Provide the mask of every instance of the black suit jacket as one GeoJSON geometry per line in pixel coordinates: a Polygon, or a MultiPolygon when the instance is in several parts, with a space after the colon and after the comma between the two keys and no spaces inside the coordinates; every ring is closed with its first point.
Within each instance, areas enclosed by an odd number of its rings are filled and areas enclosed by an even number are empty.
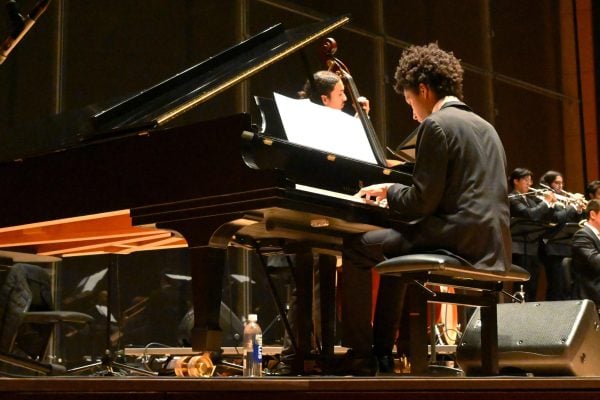
{"type": "Polygon", "coordinates": [[[526,254],[532,256],[537,256],[541,237],[550,226],[549,224],[554,218],[554,209],[549,207],[545,202],[538,198],[525,196],[518,196],[518,192],[514,191],[510,193],[512,196],[509,201],[510,207],[510,215],[515,224],[515,229],[512,230],[512,250],[513,254],[526,254]],[[531,225],[531,231],[528,227],[524,227],[518,222],[526,222],[533,221],[540,224],[539,226],[531,225]],[[547,224],[547,228],[543,227],[547,224]]]}
{"type": "Polygon", "coordinates": [[[510,194],[513,196],[510,200],[510,215],[514,218],[522,218],[536,221],[549,222],[553,220],[554,210],[547,205],[544,201],[534,197],[518,196],[518,192],[514,191],[510,194]]]}
{"type": "Polygon", "coordinates": [[[387,199],[389,207],[411,226],[397,227],[409,241],[412,249],[426,250],[445,249],[466,259],[478,268],[500,271],[511,265],[511,243],[509,225],[509,213],[506,178],[506,159],[504,149],[497,133],[492,125],[474,113],[463,102],[450,102],[425,119],[417,129],[417,147],[412,186],[396,184],[389,187],[387,199]]]}
{"type": "Polygon", "coordinates": [[[555,234],[561,230],[566,222],[578,222],[582,214],[578,214],[575,208],[571,206],[550,208],[545,202],[536,197],[518,196],[518,191],[511,192],[510,207],[510,214],[514,221],[523,220],[528,220],[540,223],[540,227],[544,224],[548,224],[546,232],[540,231],[543,236],[538,236],[543,241],[535,240],[528,240],[528,237],[538,237],[536,234],[532,235],[523,235],[524,230],[516,228],[517,234],[512,236],[513,241],[512,246],[513,254],[520,254],[537,255],[539,245],[543,246],[543,255],[571,256],[570,244],[548,242],[548,238],[552,238],[555,234]],[[551,222],[555,226],[550,226],[551,222]]]}
{"type": "Polygon", "coordinates": [[[600,306],[600,238],[587,226],[585,226],[574,234],[572,244],[572,267],[575,277],[575,287],[580,297],[589,299],[595,302],[597,306],[600,306]]]}

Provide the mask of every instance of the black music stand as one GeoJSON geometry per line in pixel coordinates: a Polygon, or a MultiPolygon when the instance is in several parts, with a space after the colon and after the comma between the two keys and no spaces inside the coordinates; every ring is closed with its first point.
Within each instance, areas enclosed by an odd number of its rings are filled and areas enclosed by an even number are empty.
{"type": "Polygon", "coordinates": [[[563,300],[570,299],[572,294],[573,281],[574,281],[570,267],[564,263],[565,259],[571,257],[571,244],[572,238],[576,231],[582,228],[579,223],[571,222],[557,225],[548,230],[542,238],[544,242],[543,262],[546,268],[546,273],[548,281],[548,285],[547,300],[563,300]],[[550,280],[553,280],[552,285],[550,280]]]}
{"type": "MultiPolygon", "coordinates": [[[[523,245],[523,254],[528,256],[528,250],[529,246],[537,246],[539,239],[553,226],[548,223],[526,219],[513,218],[511,221],[511,236],[513,239],[513,243],[518,243],[523,245]]],[[[527,266],[521,266],[525,268],[527,266]]]]}
{"type": "Polygon", "coordinates": [[[119,255],[113,255],[108,265],[106,274],[107,284],[106,318],[105,333],[105,338],[106,344],[105,351],[100,361],[95,362],[90,364],[70,369],[67,372],[71,374],[76,374],[100,368],[100,372],[93,373],[97,376],[111,376],[120,375],[117,371],[126,371],[130,373],[134,373],[144,375],[155,376],[156,373],[139,368],[134,367],[115,361],[114,352],[112,351],[111,338],[112,334],[111,329],[112,308],[111,304],[113,300],[112,293],[112,284],[114,279],[118,283],[118,271],[119,267],[118,260],[119,255]]]}
{"type": "Polygon", "coordinates": [[[582,228],[579,223],[571,222],[567,222],[567,223],[556,226],[550,229],[544,234],[543,239],[547,245],[551,245],[568,246],[570,249],[572,238],[576,231],[582,228]]]}
{"type": "MultiPolygon", "coordinates": [[[[515,218],[511,218],[511,236],[513,240],[513,254],[522,255],[524,264],[519,266],[530,272],[531,277],[530,282],[534,288],[537,284],[537,274],[532,273],[530,267],[530,253],[532,249],[536,250],[532,255],[538,256],[537,255],[537,249],[542,236],[552,227],[549,223],[527,219],[515,218]],[[523,249],[515,251],[515,247],[521,245],[523,249]]],[[[519,292],[523,293],[522,287],[519,292]]]]}

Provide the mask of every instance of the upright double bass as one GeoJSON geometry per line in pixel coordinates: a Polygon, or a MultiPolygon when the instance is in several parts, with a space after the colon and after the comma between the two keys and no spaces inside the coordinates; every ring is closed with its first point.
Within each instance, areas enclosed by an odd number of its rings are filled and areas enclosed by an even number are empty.
{"type": "Polygon", "coordinates": [[[363,126],[377,162],[382,166],[387,166],[387,162],[385,152],[379,140],[368,115],[359,102],[360,95],[348,68],[344,63],[334,56],[337,51],[337,42],[332,38],[326,38],[321,47],[321,56],[326,67],[330,71],[338,74],[345,86],[355,108],[358,116],[363,126]]]}

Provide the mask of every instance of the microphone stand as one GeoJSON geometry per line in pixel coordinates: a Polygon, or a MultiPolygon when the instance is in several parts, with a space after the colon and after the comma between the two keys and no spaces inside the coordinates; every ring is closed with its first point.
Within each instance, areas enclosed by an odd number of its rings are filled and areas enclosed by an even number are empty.
{"type": "Polygon", "coordinates": [[[5,40],[0,47],[0,65],[4,62],[10,53],[28,32],[32,27],[40,16],[45,12],[51,0],[39,0],[25,18],[20,14],[17,8],[16,1],[10,0],[7,4],[7,9],[10,21],[14,26],[13,32],[5,40]]]}
{"type": "Polygon", "coordinates": [[[106,327],[105,332],[106,338],[106,345],[105,352],[100,361],[91,364],[73,368],[66,372],[70,374],[75,374],[94,369],[97,367],[101,367],[105,368],[100,372],[93,375],[110,376],[121,375],[115,372],[114,366],[118,369],[133,373],[151,376],[156,376],[156,373],[143,369],[134,367],[121,363],[115,361],[111,347],[111,341],[112,331],[111,333],[112,301],[112,292],[113,278],[118,282],[118,255],[112,255],[112,259],[108,265],[107,270],[107,289],[106,312],[106,327]]]}

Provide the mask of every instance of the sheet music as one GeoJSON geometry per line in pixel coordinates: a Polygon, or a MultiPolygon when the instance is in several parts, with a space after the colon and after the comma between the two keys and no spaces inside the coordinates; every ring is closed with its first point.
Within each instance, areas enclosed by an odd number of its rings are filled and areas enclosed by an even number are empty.
{"type": "Polygon", "coordinates": [[[86,292],[90,292],[94,290],[97,284],[103,279],[109,269],[105,268],[96,273],[84,278],[78,283],[77,287],[82,293],[86,292]]]}
{"type": "Polygon", "coordinates": [[[173,274],[166,273],[165,276],[166,276],[171,279],[176,280],[192,281],[192,277],[187,275],[173,274]]]}
{"type": "Polygon", "coordinates": [[[287,137],[290,142],[377,165],[376,159],[360,120],[342,111],[316,104],[307,99],[293,99],[274,92],[274,96],[287,137]]]}
{"type": "MultiPolygon", "coordinates": [[[[96,305],[95,307],[98,312],[101,316],[106,317],[107,315],[108,310],[106,306],[102,305],[96,305]]],[[[110,319],[112,323],[117,323],[117,321],[113,314],[111,313],[110,319]]]]}

